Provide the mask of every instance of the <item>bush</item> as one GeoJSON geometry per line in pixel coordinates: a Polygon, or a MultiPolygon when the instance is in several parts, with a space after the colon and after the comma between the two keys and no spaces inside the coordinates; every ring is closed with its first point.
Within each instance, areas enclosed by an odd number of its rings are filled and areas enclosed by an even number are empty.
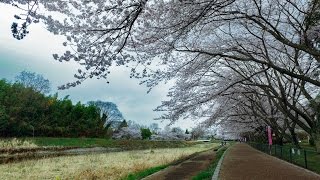
{"type": "Polygon", "coordinates": [[[141,129],[141,133],[142,139],[150,139],[150,138],[152,134],[152,133],[149,128],[141,128],[140,131],[141,129]]]}

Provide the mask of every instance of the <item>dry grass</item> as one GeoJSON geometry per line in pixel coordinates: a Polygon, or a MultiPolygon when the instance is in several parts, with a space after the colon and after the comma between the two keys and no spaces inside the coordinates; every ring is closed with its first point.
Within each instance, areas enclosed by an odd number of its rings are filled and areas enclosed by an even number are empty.
{"type": "Polygon", "coordinates": [[[213,143],[209,145],[205,145],[186,148],[159,149],[147,150],[131,151],[110,153],[75,156],[51,158],[47,159],[27,161],[18,163],[0,165],[0,175],[1,179],[15,180],[20,179],[63,179],[118,179],[130,173],[140,171],[152,167],[170,163],[170,162],[197,152],[205,150],[213,147],[213,143]]]}
{"type": "Polygon", "coordinates": [[[5,148],[3,149],[18,148],[30,148],[37,147],[37,145],[32,142],[27,140],[23,140],[15,138],[11,138],[13,139],[0,139],[0,149],[1,149],[5,148]]]}

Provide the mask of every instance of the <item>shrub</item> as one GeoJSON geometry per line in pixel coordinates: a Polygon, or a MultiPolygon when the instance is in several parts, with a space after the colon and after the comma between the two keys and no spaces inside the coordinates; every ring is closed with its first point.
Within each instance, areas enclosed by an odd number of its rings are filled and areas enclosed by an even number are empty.
{"type": "Polygon", "coordinates": [[[152,134],[152,133],[149,128],[141,128],[140,131],[141,129],[141,133],[142,139],[150,139],[150,138],[152,134]]]}

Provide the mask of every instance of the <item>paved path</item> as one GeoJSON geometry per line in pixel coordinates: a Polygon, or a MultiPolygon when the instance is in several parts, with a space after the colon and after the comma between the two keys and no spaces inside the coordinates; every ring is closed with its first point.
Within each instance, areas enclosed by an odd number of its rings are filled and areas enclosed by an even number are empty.
{"type": "Polygon", "coordinates": [[[304,169],[290,164],[277,158],[270,156],[255,149],[246,144],[236,144],[230,148],[226,154],[223,161],[219,177],[220,180],[284,180],[320,180],[320,176],[316,174],[304,169]]]}
{"type": "Polygon", "coordinates": [[[192,179],[192,177],[196,175],[201,171],[206,169],[214,159],[215,157],[215,151],[211,150],[205,152],[203,152],[196,156],[177,165],[171,166],[165,169],[143,179],[144,180],[188,180],[192,179]]]}

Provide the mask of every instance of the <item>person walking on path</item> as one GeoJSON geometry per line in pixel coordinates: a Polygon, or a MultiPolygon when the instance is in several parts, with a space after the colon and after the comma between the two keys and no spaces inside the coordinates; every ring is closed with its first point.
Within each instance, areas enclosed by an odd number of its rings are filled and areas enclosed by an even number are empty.
{"type": "Polygon", "coordinates": [[[275,179],[288,180],[320,180],[320,175],[317,174],[305,169],[301,168],[279,159],[268,155],[259,151],[244,143],[239,143],[232,146],[227,152],[224,158],[219,175],[219,180],[271,180],[275,179]]]}

